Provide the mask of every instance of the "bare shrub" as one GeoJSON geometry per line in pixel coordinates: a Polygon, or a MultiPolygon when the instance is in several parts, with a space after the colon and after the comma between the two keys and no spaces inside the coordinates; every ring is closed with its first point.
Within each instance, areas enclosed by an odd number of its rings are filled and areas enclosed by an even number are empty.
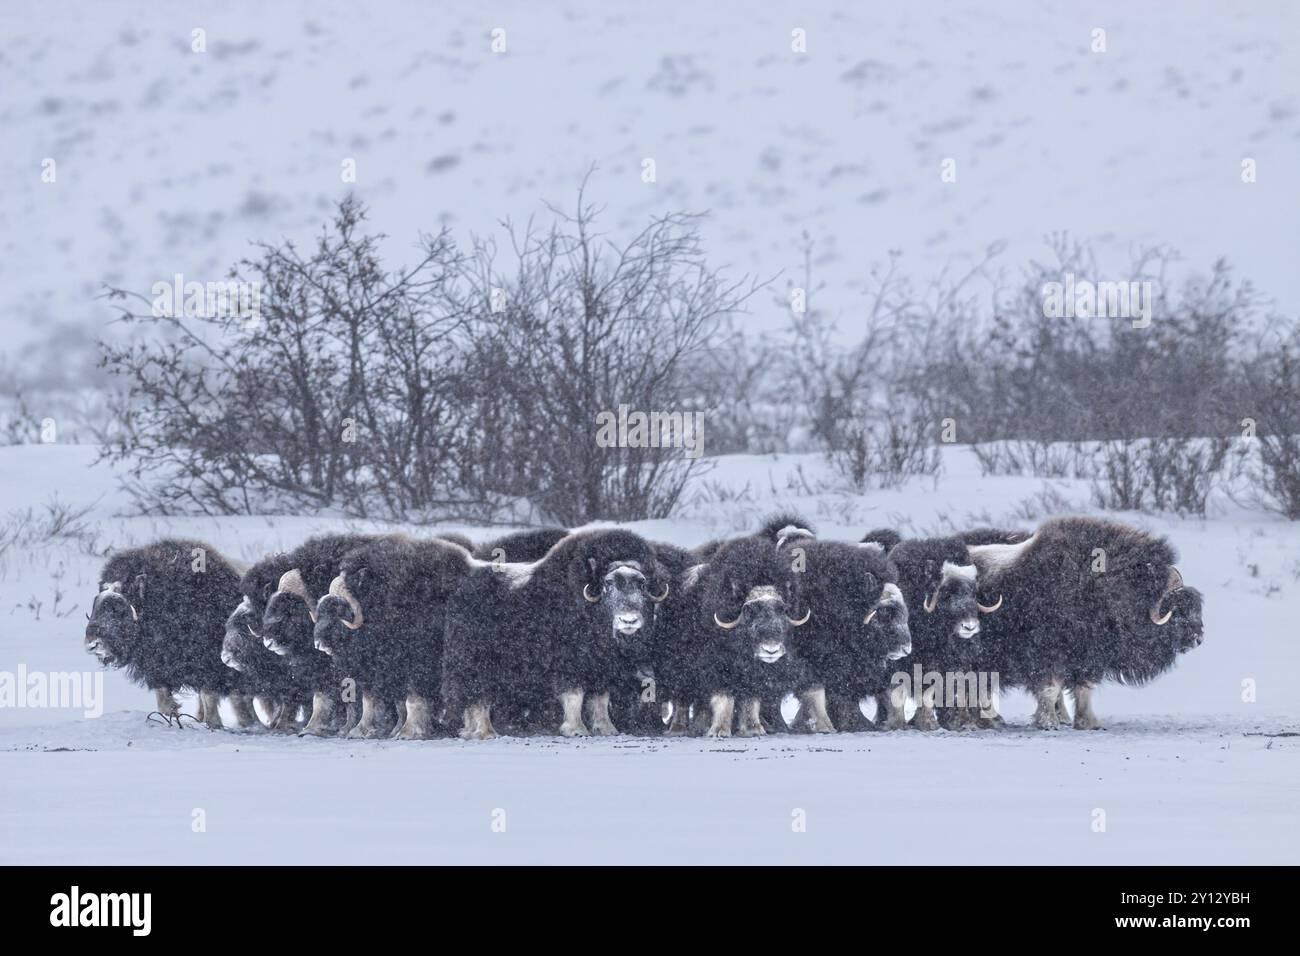
{"type": "Polygon", "coordinates": [[[1249,500],[1258,507],[1292,520],[1300,520],[1300,330],[1296,330],[1274,355],[1264,354],[1253,363],[1248,374],[1253,387],[1256,425],[1257,431],[1244,470],[1250,482],[1249,500]]]}

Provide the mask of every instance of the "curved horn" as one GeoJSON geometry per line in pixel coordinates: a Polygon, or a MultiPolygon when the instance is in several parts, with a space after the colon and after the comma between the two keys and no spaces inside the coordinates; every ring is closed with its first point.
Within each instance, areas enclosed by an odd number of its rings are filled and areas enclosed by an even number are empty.
{"type": "Polygon", "coordinates": [[[787,618],[792,626],[798,627],[806,623],[810,619],[811,613],[811,607],[809,607],[802,619],[796,620],[791,618],[787,618]]]}
{"type": "Polygon", "coordinates": [[[721,620],[715,611],[714,620],[717,625],[718,626],[724,629],[734,629],[740,622],[740,617],[729,623],[721,620]]]}
{"type": "Polygon", "coordinates": [[[344,580],[344,576],[340,574],[331,582],[329,593],[345,600],[352,612],[354,620],[350,621],[341,619],[341,623],[346,627],[352,630],[358,630],[364,623],[364,616],[358,602],[348,589],[344,580]]]}
{"type": "Polygon", "coordinates": [[[923,601],[924,610],[928,613],[933,613],[937,606],[937,599],[938,591],[937,588],[933,595],[933,601],[931,601],[930,597],[926,597],[923,601]]]}
{"type": "Polygon", "coordinates": [[[139,621],[139,615],[137,610],[134,604],[129,604],[130,607],[133,621],[139,621]]]}
{"type": "Polygon", "coordinates": [[[277,591],[295,595],[301,598],[306,606],[310,617],[313,623],[317,621],[317,616],[314,604],[306,588],[300,569],[296,568],[282,574],[277,586],[277,591]]]}
{"type": "Polygon", "coordinates": [[[662,595],[657,596],[651,595],[650,597],[653,602],[659,603],[666,599],[669,593],[669,586],[666,582],[662,595]]]}
{"type": "Polygon", "coordinates": [[[999,598],[995,604],[991,606],[986,606],[981,604],[977,601],[977,607],[981,613],[992,613],[998,610],[1002,606],[1003,600],[1003,595],[999,594],[999,598]]]}
{"type": "Polygon", "coordinates": [[[1171,565],[1165,590],[1149,612],[1150,620],[1159,627],[1168,623],[1174,611],[1171,609],[1163,615],[1159,613],[1161,605],[1166,597],[1170,594],[1185,587],[1180,573],[1176,567],[1171,565]]]}
{"type": "Polygon", "coordinates": [[[599,603],[601,599],[600,596],[592,597],[588,592],[589,584],[584,584],[583,591],[583,595],[586,600],[591,603],[599,603]]]}
{"type": "Polygon", "coordinates": [[[865,617],[863,621],[863,625],[869,624],[875,616],[877,609],[873,608],[865,617]]]}

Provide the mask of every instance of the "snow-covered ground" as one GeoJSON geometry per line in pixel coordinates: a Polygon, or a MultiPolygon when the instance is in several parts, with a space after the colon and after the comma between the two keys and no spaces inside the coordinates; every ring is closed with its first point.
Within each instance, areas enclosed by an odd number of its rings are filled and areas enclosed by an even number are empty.
{"type": "MultiPolygon", "coordinates": [[[[1207,521],[1123,515],[1174,540],[1185,578],[1205,592],[1206,642],[1149,688],[1104,687],[1095,700],[1106,731],[1045,734],[1026,730],[1029,698],[1012,691],[1002,701],[1011,729],[967,734],[907,732],[723,741],[629,738],[595,740],[503,739],[487,743],[316,740],[169,728],[145,722],[153,697],[112,671],[103,675],[103,716],[87,719],[80,709],[0,707],[0,863],[417,862],[562,862],[1151,863],[1296,863],[1300,853],[1300,528],[1217,501],[1207,521]],[[1253,682],[1255,701],[1242,699],[1245,681],[1253,682]]],[[[0,553],[0,673],[93,671],[94,661],[81,650],[82,625],[99,564],[90,547],[138,543],[167,534],[194,535],[245,562],[346,521],[332,517],[122,518],[128,504],[89,447],[51,445],[0,448],[0,515],[56,500],[88,510],[86,535],[32,543],[0,553]]],[[[854,538],[881,524],[922,532],[978,523],[1027,525],[1050,514],[1089,509],[1085,482],[981,476],[969,449],[946,448],[942,477],[886,492],[846,493],[816,456],[728,457],[695,483],[678,519],[632,525],[646,535],[691,546],[716,535],[745,530],[779,506],[800,509],[826,537],[854,538]]]]}
{"type": "MultiPolygon", "coordinates": [[[[1120,279],[1133,249],[1167,243],[1197,272],[1225,255],[1288,315],[1300,305],[1293,170],[1300,165],[1300,102],[1296,72],[1300,8],[1288,0],[1237,5],[1221,0],[1172,3],[953,0],[886,4],[765,4],[672,0],[648,4],[394,1],[360,20],[354,2],[228,0],[165,6],[140,0],[68,0],[59,4],[0,4],[0,180],[6,184],[0,208],[0,354],[32,377],[78,384],[72,353],[85,354],[111,312],[93,298],[105,282],[146,293],[156,281],[220,279],[253,239],[310,241],[338,199],[351,190],[371,205],[373,227],[390,236],[393,261],[409,260],[418,233],[449,224],[462,242],[505,219],[544,215],[543,199],[571,206],[583,174],[598,165],[589,196],[609,209],[602,225],[619,236],[665,210],[711,211],[706,233],[711,261],[757,277],[801,280],[805,233],[813,241],[818,303],[856,341],[872,269],[900,251],[903,270],[925,283],[947,266],[961,272],[997,244],[1011,277],[1031,257],[1046,259],[1044,236],[1061,231],[1096,244],[1105,278],[1120,279]],[[1246,158],[1257,162],[1257,182],[1240,181],[1246,158]],[[794,30],[805,30],[806,54],[791,51],[794,30]],[[940,179],[944,160],[955,161],[956,181],[940,179]],[[205,30],[206,52],[194,52],[193,30],[205,30]],[[641,178],[646,159],[655,160],[655,182],[641,178]],[[1093,52],[1096,29],[1105,30],[1105,52],[1093,52]],[[38,341],[56,345],[17,362],[38,341]],[[355,161],[355,183],[341,177],[347,160],[355,161]],[[55,180],[43,180],[44,161],[54,160],[55,180]]],[[[758,328],[783,326],[789,313],[763,299],[750,321],[758,328]]]]}

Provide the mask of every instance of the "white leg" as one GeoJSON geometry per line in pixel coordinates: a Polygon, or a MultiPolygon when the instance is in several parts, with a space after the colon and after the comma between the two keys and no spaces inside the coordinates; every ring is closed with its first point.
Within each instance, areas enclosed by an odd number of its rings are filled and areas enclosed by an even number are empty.
{"type": "Polygon", "coordinates": [[[1074,728],[1081,730],[1096,730],[1105,729],[1093,710],[1091,704],[1091,698],[1095,685],[1087,684],[1082,684],[1074,686],[1073,691],[1075,702],[1075,715],[1073,723],[1074,728]]]}
{"type": "Polygon", "coordinates": [[[405,707],[405,719],[397,731],[396,736],[402,739],[429,739],[433,734],[429,704],[426,698],[413,692],[407,695],[405,707]]]}
{"type": "Polygon", "coordinates": [[[686,736],[689,731],[689,704],[680,700],[673,700],[671,719],[665,734],[669,736],[686,736]]]}
{"type": "Polygon", "coordinates": [[[259,731],[265,729],[255,710],[253,697],[242,693],[230,694],[230,699],[239,728],[245,730],[259,731]]]}
{"type": "Polygon", "coordinates": [[[332,736],[333,732],[327,726],[334,709],[334,699],[332,695],[326,692],[318,691],[313,694],[312,714],[301,732],[305,735],[332,736]]]}
{"type": "Polygon", "coordinates": [[[766,734],[761,721],[761,702],[759,698],[751,698],[743,702],[741,707],[737,730],[737,735],[742,737],[761,736],[766,734]]]}
{"type": "Polygon", "coordinates": [[[559,696],[563,710],[563,720],[560,727],[560,734],[567,737],[589,736],[590,732],[583,721],[582,712],[584,693],[581,689],[564,691],[559,696]]]}
{"type": "Polygon", "coordinates": [[[732,722],[734,711],[735,699],[730,695],[723,693],[718,693],[711,696],[710,701],[712,720],[705,734],[709,737],[730,737],[732,733],[732,722]]]}
{"type": "Polygon", "coordinates": [[[380,701],[369,691],[363,690],[362,697],[362,713],[360,722],[347,733],[348,738],[370,739],[383,734],[382,719],[383,715],[380,701]]]}
{"type": "Polygon", "coordinates": [[[491,724],[489,704],[485,703],[478,703],[465,708],[463,715],[463,727],[459,734],[461,739],[472,740],[483,740],[495,738],[497,734],[491,724]]]}
{"type": "Polygon", "coordinates": [[[609,691],[595,695],[590,698],[590,727],[595,734],[604,736],[613,735],[618,735],[619,731],[612,721],[608,712],[610,696],[609,691]]]}
{"type": "Polygon", "coordinates": [[[836,729],[827,711],[825,688],[821,687],[807,692],[800,697],[806,710],[801,707],[801,717],[805,714],[812,720],[812,732],[817,733],[834,733],[836,729]]]}
{"type": "Polygon", "coordinates": [[[156,706],[157,711],[167,717],[174,717],[180,713],[179,706],[172,693],[170,688],[165,686],[155,688],[156,706]]]}
{"type": "Polygon", "coordinates": [[[1045,730],[1054,730],[1059,729],[1058,709],[1058,702],[1061,691],[1061,683],[1054,678],[1046,681],[1036,692],[1037,702],[1037,708],[1030,725],[1045,730]]]}
{"type": "Polygon", "coordinates": [[[924,731],[932,731],[938,729],[938,722],[935,710],[932,704],[923,697],[918,701],[918,705],[911,724],[913,728],[924,731]]]}
{"type": "Polygon", "coordinates": [[[208,690],[201,690],[199,695],[200,703],[200,720],[209,728],[215,730],[224,729],[219,711],[220,696],[216,692],[208,690]]]}

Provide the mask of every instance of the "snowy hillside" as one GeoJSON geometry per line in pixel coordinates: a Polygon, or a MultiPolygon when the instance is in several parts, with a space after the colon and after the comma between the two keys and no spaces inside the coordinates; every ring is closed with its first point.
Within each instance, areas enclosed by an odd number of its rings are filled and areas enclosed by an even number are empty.
{"type": "MultiPolygon", "coordinates": [[[[1206,643],[1147,689],[1103,687],[1095,701],[1108,730],[1047,734],[1026,729],[1029,698],[1017,691],[1003,697],[1008,731],[777,736],[759,740],[514,738],[485,743],[317,740],[168,728],[145,721],[153,696],[110,671],[103,677],[102,717],[87,719],[79,709],[0,708],[0,863],[281,862],[788,862],[916,863],[1292,862],[1300,856],[1300,736],[1300,641],[1300,528],[1220,503],[1209,521],[1120,516],[1172,538],[1186,579],[1205,592],[1206,643]],[[205,811],[206,833],[191,830],[194,810],[205,811]],[[1098,808],[1106,811],[1106,833],[1091,830],[1098,808]],[[1257,701],[1243,702],[1245,680],[1255,681],[1257,701]],[[798,810],[806,814],[806,833],[791,832],[798,810]],[[497,810],[505,810],[506,832],[492,832],[497,810]]],[[[100,562],[86,551],[174,534],[196,535],[243,562],[347,522],[327,517],[123,518],[127,504],[91,448],[55,445],[0,448],[0,522],[12,529],[18,513],[53,500],[86,513],[66,536],[11,546],[0,555],[0,673],[92,671],[80,637],[100,562]]],[[[837,491],[817,456],[725,457],[693,487],[681,518],[632,525],[645,535],[686,545],[753,527],[759,517],[781,506],[802,510],[826,537],[855,538],[869,527],[891,524],[919,532],[988,521],[1025,526],[1050,512],[1088,510],[1088,490],[1082,482],[982,477],[968,449],[948,448],[942,477],[864,496],[837,491]]]]}
{"type": "MultiPolygon", "coordinates": [[[[1122,270],[1132,249],[1155,242],[1178,248],[1194,271],[1225,255],[1291,314],[1300,303],[1294,259],[1295,169],[1300,161],[1300,108],[1295,73],[1300,14],[1295,4],[977,3],[797,6],[672,2],[640,5],[392,2],[357,30],[357,6],[341,2],[150,4],[110,0],[75,0],[44,7],[36,18],[21,4],[0,8],[0,178],[0,315],[4,364],[29,380],[72,386],[109,312],[93,298],[107,282],[142,292],[177,273],[202,281],[219,278],[253,239],[309,238],[345,191],[356,190],[397,253],[408,253],[418,234],[449,223],[461,238],[544,213],[542,199],[569,205],[584,172],[598,165],[591,196],[610,209],[604,226],[620,233],[665,210],[712,211],[706,234],[713,259],[760,278],[800,276],[805,232],[815,244],[815,280],[827,284],[819,305],[856,336],[869,272],[899,249],[905,269],[924,280],[1005,243],[1001,266],[1011,272],[1043,250],[1044,235],[1063,230],[1096,243],[1109,269],[1122,270]],[[1240,182],[1245,158],[1257,162],[1258,182],[1240,182]],[[791,51],[795,29],[806,31],[806,54],[791,51]],[[941,162],[955,160],[956,182],[941,181],[941,162]],[[1106,30],[1106,52],[1091,52],[1096,28],[1106,30]],[[193,52],[195,29],[205,30],[206,52],[193,52]],[[655,162],[655,183],[641,181],[646,159],[655,162]],[[55,181],[43,181],[44,161],[54,160],[55,181]],[[503,30],[504,52],[492,52],[495,30],[503,30]],[[340,174],[355,160],[355,184],[340,174]]],[[[781,310],[766,306],[751,319],[757,329],[783,323],[781,310]]]]}

